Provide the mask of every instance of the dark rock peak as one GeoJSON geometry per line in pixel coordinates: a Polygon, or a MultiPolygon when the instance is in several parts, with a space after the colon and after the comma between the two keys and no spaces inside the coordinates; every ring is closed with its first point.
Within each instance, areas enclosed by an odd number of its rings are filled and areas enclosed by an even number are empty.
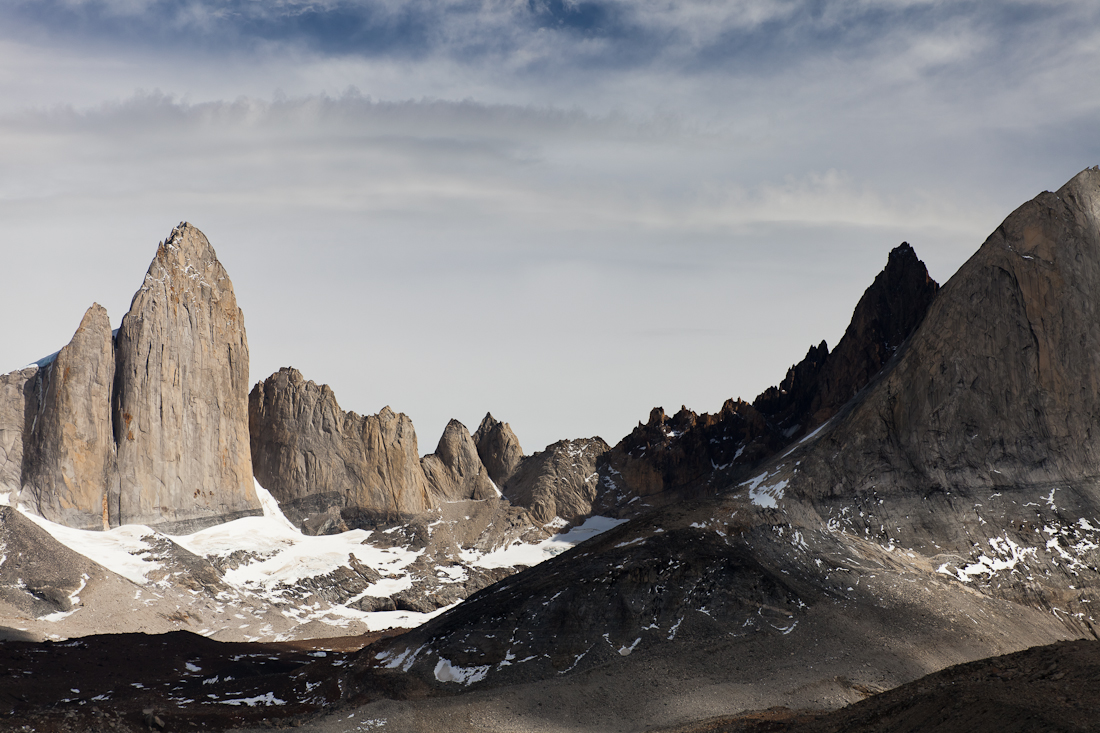
{"type": "Polygon", "coordinates": [[[907,242],[892,250],[886,266],[859,300],[849,327],[833,352],[824,341],[808,350],[805,359],[790,368],[781,383],[758,396],[751,405],[741,399],[727,401],[717,414],[697,414],[683,407],[670,418],[659,406],[652,410],[646,423],[641,423],[608,453],[601,468],[607,475],[603,485],[611,489],[594,502],[598,512],[627,513],[676,502],[685,497],[706,495],[717,473],[724,472],[726,481],[740,477],[753,466],[823,424],[877,375],[925,316],[939,288],[907,242]]]}
{"type": "Polygon", "coordinates": [[[806,492],[827,494],[844,485],[844,495],[873,490],[880,492],[958,492],[969,486],[997,487],[1051,484],[1090,495],[1100,468],[1100,433],[1094,428],[1100,418],[1100,322],[1096,318],[1100,288],[1100,170],[1087,168],[1055,193],[1045,192],[1013,211],[941,290],[926,317],[893,367],[856,406],[844,424],[828,436],[829,444],[846,446],[837,465],[822,463],[818,482],[801,484],[806,492]],[[835,475],[876,477],[873,484],[835,482],[835,475]]]}
{"type": "Polygon", "coordinates": [[[477,451],[491,478],[498,486],[502,486],[516,469],[523,456],[523,451],[517,437],[508,424],[496,420],[490,413],[486,413],[479,427],[473,436],[477,451]]]}
{"type": "MultiPolygon", "coordinates": [[[[753,406],[762,413],[773,416],[799,401],[808,403],[814,393],[813,388],[829,354],[827,343],[823,340],[818,346],[811,346],[803,360],[789,368],[783,381],[777,386],[769,387],[754,400],[753,406]]],[[[809,405],[802,405],[803,409],[809,405]]]]}
{"type": "Polygon", "coordinates": [[[755,399],[754,406],[780,430],[793,439],[812,430],[830,418],[877,374],[924,318],[939,288],[909,243],[903,243],[889,253],[887,264],[864,293],[854,309],[851,322],[834,350],[830,352],[825,342],[811,348],[803,360],[791,368],[779,386],[770,388],[755,399]]]}

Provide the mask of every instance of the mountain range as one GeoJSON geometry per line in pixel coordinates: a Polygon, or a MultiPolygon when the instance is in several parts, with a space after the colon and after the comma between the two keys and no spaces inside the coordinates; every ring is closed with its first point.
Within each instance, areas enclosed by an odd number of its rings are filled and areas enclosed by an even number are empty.
{"type": "MultiPolygon", "coordinates": [[[[266,677],[245,718],[227,709],[247,691],[220,688],[209,697],[154,697],[159,726],[219,726],[291,717],[318,730],[643,730],[732,720],[753,710],[819,711],[840,708],[957,664],[1097,635],[1093,607],[1100,597],[1100,434],[1092,436],[1100,403],[1100,169],[1092,168],[1013,211],[948,282],[939,287],[908,243],[898,246],[855,307],[851,323],[834,349],[822,342],[752,403],[731,398],[714,415],[658,409],[613,447],[598,437],[561,441],[527,456],[509,426],[488,415],[474,432],[452,420],[432,454],[420,455],[412,421],[388,408],[368,417],[342,410],[331,390],[286,367],[248,389],[248,342],[231,284],[204,235],[183,223],[162,243],[116,334],[99,305],[89,308],[71,341],[56,354],[0,378],[0,486],[9,492],[0,513],[0,633],[27,644],[99,633],[193,631],[222,641],[279,641],[358,636],[363,647],[266,677]]],[[[44,720],[88,725],[91,700],[126,707],[112,689],[33,711],[44,720]]],[[[31,710],[12,699],[7,720],[25,721],[31,710]]],[[[146,713],[114,722],[151,727],[146,713]]]]}

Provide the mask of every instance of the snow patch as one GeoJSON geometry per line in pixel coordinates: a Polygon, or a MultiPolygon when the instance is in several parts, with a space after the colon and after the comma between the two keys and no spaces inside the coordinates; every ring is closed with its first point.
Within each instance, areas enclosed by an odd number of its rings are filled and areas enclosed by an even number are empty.
{"type": "Polygon", "coordinates": [[[483,665],[468,667],[461,667],[455,666],[448,660],[441,657],[434,670],[435,678],[441,682],[453,682],[462,684],[467,686],[484,679],[490,669],[490,665],[483,665]]]}

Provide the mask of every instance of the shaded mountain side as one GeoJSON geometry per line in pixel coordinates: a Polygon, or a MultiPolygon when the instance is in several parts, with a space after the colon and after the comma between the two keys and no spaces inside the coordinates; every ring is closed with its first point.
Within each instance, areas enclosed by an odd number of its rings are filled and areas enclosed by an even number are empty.
{"type": "MultiPolygon", "coordinates": [[[[758,466],[750,479],[735,466],[711,471],[716,496],[651,511],[551,561],[474,595],[463,605],[359,658],[351,683],[383,686],[395,695],[431,695],[552,680],[599,669],[626,675],[635,656],[690,665],[706,644],[720,644],[730,668],[713,674],[756,709],[798,700],[800,694],[775,681],[796,669],[804,689],[835,690],[841,676],[853,684],[892,687],[949,664],[1069,638],[1096,637],[1100,584],[1100,489],[1096,482],[1097,439],[1091,430],[1100,400],[1100,326],[1094,318],[1100,302],[1100,170],[1090,168],[1054,194],[1044,193],[1012,214],[943,289],[923,322],[878,375],[821,430],[758,466]],[[751,679],[735,661],[752,654],[751,679]]],[[[688,424],[689,414],[653,425],[688,424]]]]}
{"type": "Polygon", "coordinates": [[[103,568],[85,557],[55,541],[51,536],[11,507],[0,505],[0,557],[4,558],[0,565],[0,603],[29,618],[72,611],[74,604],[80,604],[80,595],[89,584],[105,580],[108,574],[103,568]]]}
{"type": "Polygon", "coordinates": [[[141,523],[181,533],[260,512],[248,449],[247,398],[248,350],[241,310],[237,306],[232,284],[205,236],[190,224],[181,223],[159,246],[116,336],[102,307],[93,303],[68,345],[32,368],[8,374],[0,383],[0,482],[20,494],[15,498],[50,520],[81,529],[141,523]]]}
{"type": "Polygon", "coordinates": [[[1100,290],[1100,170],[1088,168],[1055,193],[1045,192],[1013,212],[942,290],[927,317],[892,366],[809,451],[769,470],[758,491],[773,485],[787,512],[806,522],[837,522],[856,534],[942,556],[945,571],[971,576],[990,593],[1031,605],[1057,607],[1095,633],[1100,540],[1100,438],[1094,427],[1100,414],[1100,327],[1095,318],[1100,290]],[[1009,564],[1016,572],[1001,575],[991,570],[1009,564]]]}
{"type": "Polygon", "coordinates": [[[615,685],[641,685],[655,665],[693,670],[684,674],[728,689],[730,710],[782,704],[800,706],[827,693],[833,705],[850,703],[852,687],[834,680],[843,674],[851,684],[887,689],[947,665],[1082,635],[1082,630],[1058,614],[978,593],[953,576],[936,572],[928,558],[818,527],[795,525],[756,509],[746,497],[728,496],[668,508],[638,518],[549,561],[477,593],[451,611],[359,656],[348,680],[349,689],[403,699],[556,681],[570,675],[616,678],[615,685]]]}
{"type": "Polygon", "coordinates": [[[826,422],[878,374],[922,321],[940,288],[907,242],[891,251],[886,265],[860,298],[844,336],[831,353],[825,342],[810,348],[805,358],[789,369],[782,383],[761,393],[751,404],[739,400],[728,400],[717,414],[697,414],[684,408],[669,418],[661,408],[655,408],[648,419],[606,454],[600,465],[602,494],[596,503],[598,512],[630,517],[642,510],[712,493],[716,482],[744,476],[760,463],[826,422]]]}
{"type": "Polygon", "coordinates": [[[1032,648],[1024,651],[954,666],[826,715],[777,709],[661,729],[657,733],[860,733],[1015,733],[1057,731],[1092,731],[1100,717],[1100,641],[1073,641],[1032,648]]]}

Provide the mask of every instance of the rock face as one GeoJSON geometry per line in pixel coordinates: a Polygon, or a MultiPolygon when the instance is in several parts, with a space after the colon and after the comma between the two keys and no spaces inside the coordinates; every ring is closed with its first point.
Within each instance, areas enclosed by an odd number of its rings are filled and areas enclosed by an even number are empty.
{"type": "Polygon", "coordinates": [[[491,414],[487,413],[473,437],[481,461],[486,468],[491,479],[499,486],[503,486],[518,466],[524,454],[518,439],[508,424],[495,420],[491,414]]]}
{"type": "Polygon", "coordinates": [[[249,416],[252,456],[257,480],[276,498],[288,518],[308,533],[320,534],[390,523],[425,512],[443,502],[496,498],[499,494],[481,460],[472,436],[463,424],[453,419],[446,428],[434,453],[419,458],[416,434],[410,419],[385,407],[378,415],[364,417],[341,410],[330,387],[309,382],[294,368],[284,368],[257,384],[249,395],[249,416]]]}
{"type": "Polygon", "coordinates": [[[512,504],[527,508],[535,524],[545,525],[558,518],[569,524],[592,513],[593,503],[599,494],[599,475],[596,463],[610,448],[599,436],[587,439],[563,440],[548,446],[545,450],[524,458],[512,472],[502,491],[512,504]]]}
{"type": "Polygon", "coordinates": [[[118,465],[109,489],[108,506],[112,525],[117,522],[172,525],[178,532],[260,512],[253,484],[248,429],[248,349],[243,320],[228,276],[203,233],[184,222],[161,244],[118,332],[116,342],[115,396],[112,406],[118,465]]]}
{"type": "Polygon", "coordinates": [[[22,468],[23,501],[31,506],[43,517],[71,527],[100,529],[108,527],[107,487],[115,456],[110,409],[115,367],[115,355],[109,319],[104,307],[94,304],[86,313],[72,339],[51,362],[41,367],[32,381],[27,430],[22,468]]]}
{"type": "Polygon", "coordinates": [[[362,416],[341,410],[330,387],[305,380],[298,370],[285,368],[256,384],[249,396],[249,418],[251,449],[256,479],[276,498],[287,517],[307,531],[316,534],[342,530],[378,518],[393,518],[420,513],[432,506],[428,482],[422,470],[412,420],[385,407],[378,415],[362,416]]]}
{"type": "Polygon", "coordinates": [[[1088,168],[1055,193],[1045,192],[1013,212],[942,290],[927,317],[892,370],[827,439],[830,444],[845,445],[842,463],[820,467],[821,473],[810,492],[816,496],[855,492],[944,494],[976,486],[1049,486],[1068,493],[1093,494],[1100,470],[1100,343],[1097,295],[1100,290],[1100,171],[1088,168]]]}
{"type": "Polygon", "coordinates": [[[434,497],[444,501],[454,501],[468,499],[485,499],[497,497],[499,493],[481,460],[472,436],[462,423],[452,419],[446,427],[434,454],[425,456],[421,463],[434,497]]]}
{"type": "Polygon", "coordinates": [[[28,402],[26,392],[38,370],[37,366],[32,366],[0,376],[0,492],[19,492],[21,486],[26,416],[28,402]]]}
{"type": "Polygon", "coordinates": [[[169,532],[188,532],[235,518],[262,513],[253,485],[247,416],[248,348],[241,314],[229,279],[204,234],[184,222],[160,246],[115,338],[106,311],[96,303],[88,310],[70,343],[56,354],[27,369],[0,377],[0,484],[20,492],[19,500],[50,520],[73,527],[98,529],[123,524],[148,524],[169,532]]]}

